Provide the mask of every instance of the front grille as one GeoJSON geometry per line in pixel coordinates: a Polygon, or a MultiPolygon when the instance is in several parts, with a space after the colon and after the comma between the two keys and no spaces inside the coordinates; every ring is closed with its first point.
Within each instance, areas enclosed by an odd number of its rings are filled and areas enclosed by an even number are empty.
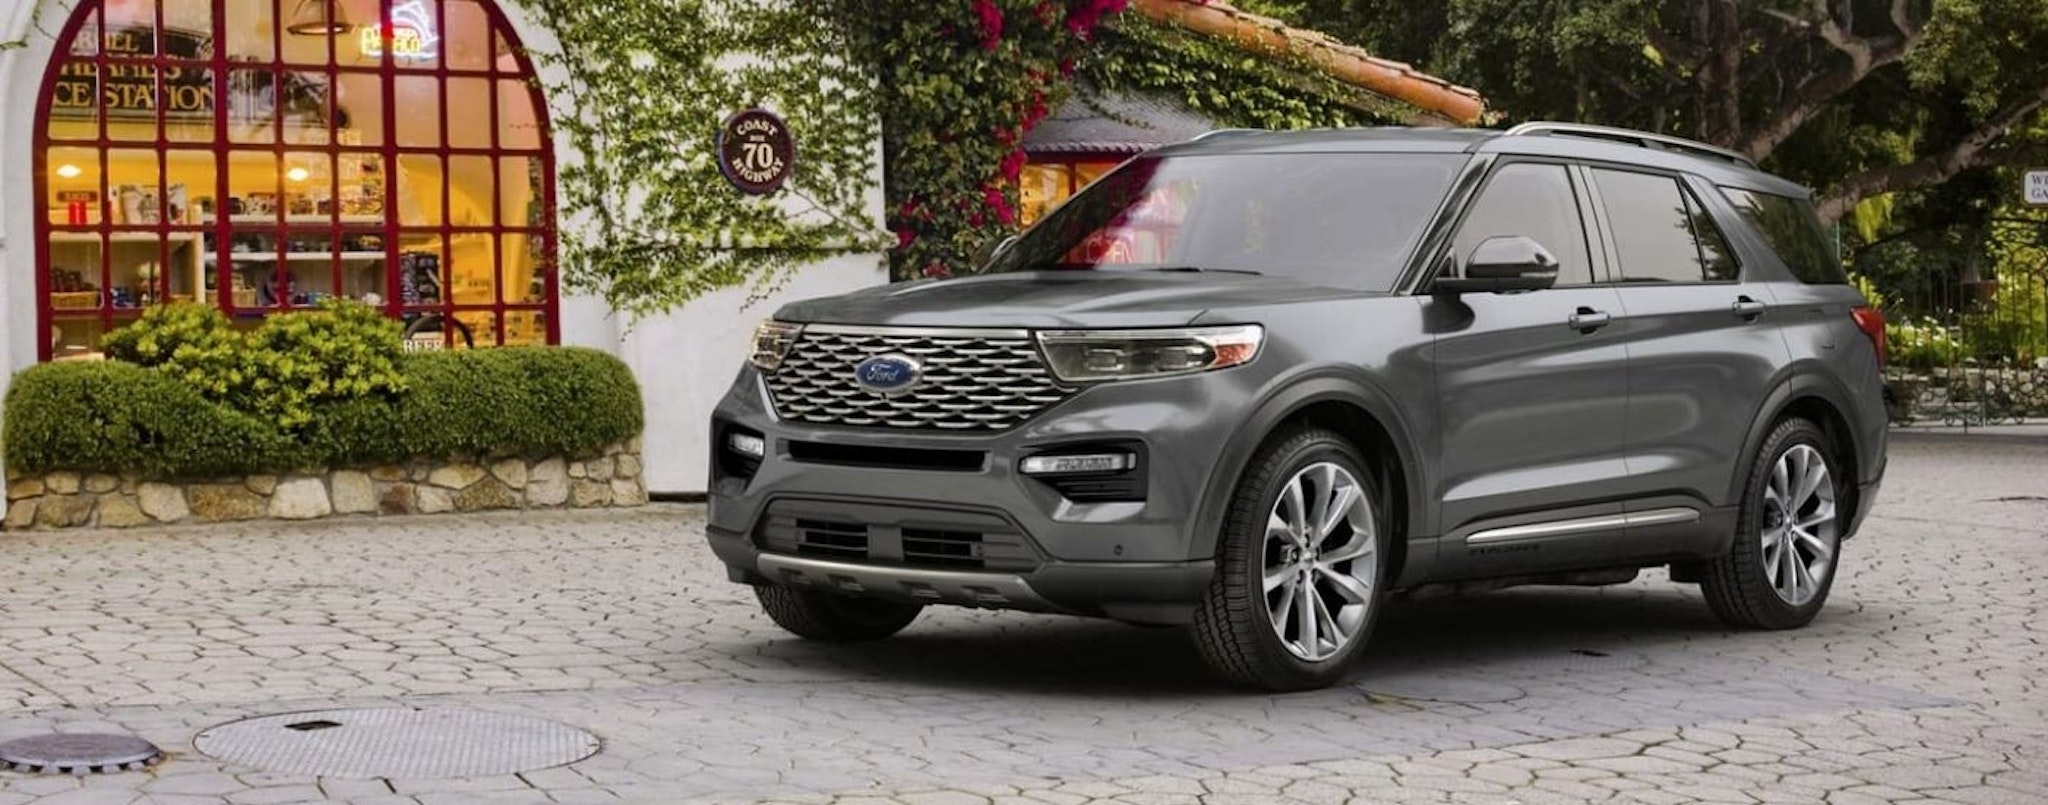
{"type": "Polygon", "coordinates": [[[801,500],[782,500],[772,503],[756,534],[761,547],[768,552],[806,556],[843,562],[953,570],[1027,572],[1039,566],[1039,555],[1024,535],[1002,518],[968,512],[801,500]]]}
{"type": "Polygon", "coordinates": [[[1020,331],[964,331],[849,328],[817,325],[806,327],[777,370],[766,378],[777,413],[787,420],[833,425],[962,431],[1007,429],[1022,423],[1072,394],[1053,379],[1028,335],[1020,331]],[[855,367],[868,358],[892,353],[910,356],[922,364],[923,381],[906,393],[888,397],[862,388],[855,382],[855,367]]]}

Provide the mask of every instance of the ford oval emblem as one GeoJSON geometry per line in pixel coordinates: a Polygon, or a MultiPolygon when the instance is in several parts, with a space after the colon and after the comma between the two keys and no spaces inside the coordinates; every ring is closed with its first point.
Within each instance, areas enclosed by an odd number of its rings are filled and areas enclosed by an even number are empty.
{"type": "Polygon", "coordinates": [[[922,378],[921,364],[915,359],[901,354],[885,354],[870,357],[860,362],[855,368],[855,381],[861,388],[874,393],[893,396],[908,392],[917,385],[922,378]]]}

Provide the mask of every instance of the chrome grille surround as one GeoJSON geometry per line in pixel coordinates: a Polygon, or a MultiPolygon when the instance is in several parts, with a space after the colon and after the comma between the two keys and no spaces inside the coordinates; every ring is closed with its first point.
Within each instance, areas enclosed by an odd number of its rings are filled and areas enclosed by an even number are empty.
{"type": "Polygon", "coordinates": [[[1075,390],[1061,386],[1048,370],[1029,331],[940,328],[857,327],[807,324],[776,370],[765,377],[776,413],[785,420],[814,424],[950,431],[995,431],[1015,427],[1072,395],[1075,390]],[[923,379],[909,391],[887,396],[860,388],[855,379],[855,367],[868,358],[892,353],[910,356],[922,365],[923,379]]]}

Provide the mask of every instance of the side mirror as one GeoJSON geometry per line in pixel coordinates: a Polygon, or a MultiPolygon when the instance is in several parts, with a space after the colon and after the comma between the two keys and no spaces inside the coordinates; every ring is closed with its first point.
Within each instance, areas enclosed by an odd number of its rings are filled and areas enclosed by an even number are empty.
{"type": "Polygon", "coordinates": [[[1435,291],[1449,294],[1538,290],[1554,287],[1560,262],[1536,240],[1523,236],[1501,236],[1487,239],[1475,248],[1470,259],[1462,268],[1462,277],[1439,277],[1433,287],[1435,291]]]}

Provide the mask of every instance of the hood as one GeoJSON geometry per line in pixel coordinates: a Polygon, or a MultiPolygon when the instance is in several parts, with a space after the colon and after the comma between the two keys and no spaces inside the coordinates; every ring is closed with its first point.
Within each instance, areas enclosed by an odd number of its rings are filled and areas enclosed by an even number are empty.
{"type": "Polygon", "coordinates": [[[1082,327],[1155,327],[1187,325],[1207,311],[1374,294],[1309,285],[1281,278],[1218,272],[1092,271],[1040,271],[888,284],[833,297],[800,301],[782,307],[775,318],[795,322],[854,325],[1037,328],[1082,327]]]}

